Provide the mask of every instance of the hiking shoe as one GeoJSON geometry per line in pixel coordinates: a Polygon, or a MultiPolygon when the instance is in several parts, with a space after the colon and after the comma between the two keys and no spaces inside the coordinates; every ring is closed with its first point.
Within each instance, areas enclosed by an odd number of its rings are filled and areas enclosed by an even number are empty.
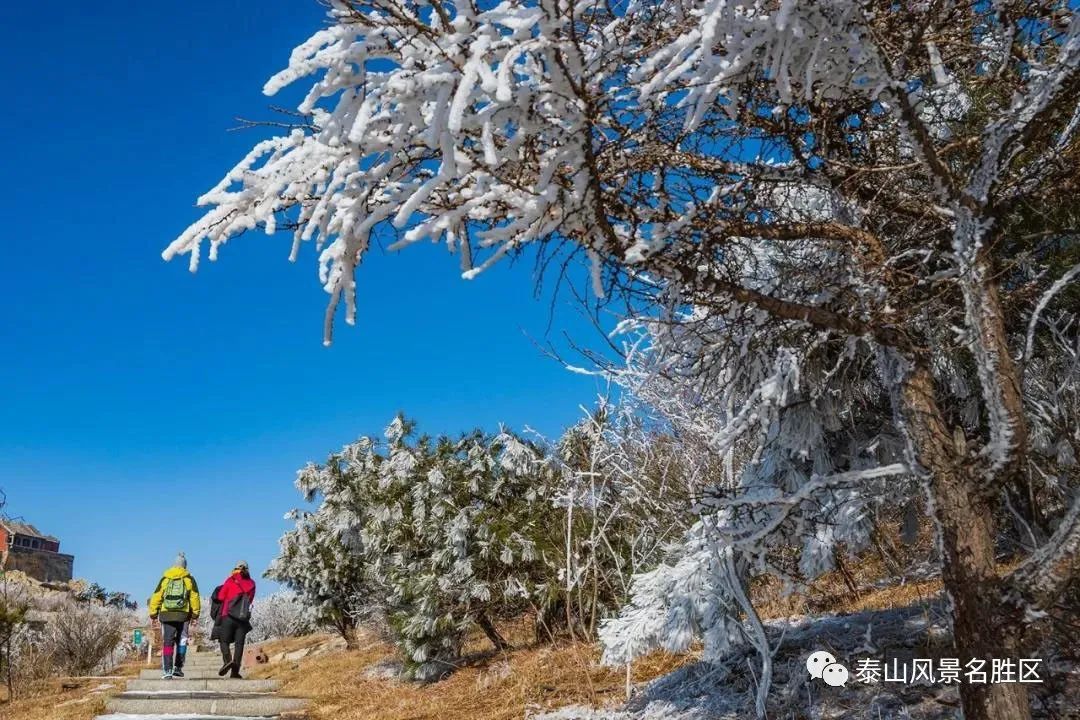
{"type": "Polygon", "coordinates": [[[174,675],[174,671],[168,671],[164,672],[161,679],[164,680],[169,680],[173,679],[174,675]]]}
{"type": "Polygon", "coordinates": [[[183,678],[184,674],[180,668],[175,668],[172,674],[172,677],[179,678],[183,678]]]}
{"type": "Polygon", "coordinates": [[[230,679],[243,679],[242,676],[238,670],[234,668],[232,672],[230,674],[230,679]]]}
{"type": "Polygon", "coordinates": [[[231,662],[226,663],[219,669],[218,674],[219,677],[223,677],[230,672],[233,668],[233,663],[231,662]]]}

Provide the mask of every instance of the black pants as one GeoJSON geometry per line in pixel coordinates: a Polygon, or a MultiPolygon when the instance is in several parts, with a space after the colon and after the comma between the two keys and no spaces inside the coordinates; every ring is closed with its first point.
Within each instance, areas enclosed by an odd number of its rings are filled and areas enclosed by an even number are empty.
{"type": "Polygon", "coordinates": [[[181,653],[181,639],[186,621],[161,621],[163,643],[162,650],[163,668],[164,672],[170,672],[174,667],[178,668],[182,666],[183,660],[181,653]]]}
{"type": "Polygon", "coordinates": [[[235,663],[232,674],[237,674],[242,663],[246,637],[250,629],[248,624],[237,621],[229,616],[221,620],[219,630],[219,643],[224,664],[235,663]],[[230,655],[230,643],[234,644],[233,651],[230,655]]]}

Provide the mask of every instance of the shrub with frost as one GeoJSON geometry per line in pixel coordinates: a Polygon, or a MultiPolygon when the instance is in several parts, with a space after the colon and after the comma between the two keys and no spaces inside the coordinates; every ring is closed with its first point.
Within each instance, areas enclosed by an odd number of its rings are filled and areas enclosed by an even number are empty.
{"type": "Polygon", "coordinates": [[[50,655],[53,666],[70,675],[89,675],[109,669],[112,663],[122,658],[128,649],[124,639],[132,617],[128,613],[113,607],[73,603],[68,607],[58,612],[47,627],[44,640],[46,652],[50,655]]]}
{"type": "Polygon", "coordinates": [[[316,631],[320,627],[312,608],[303,602],[297,594],[289,591],[280,591],[260,598],[252,607],[252,631],[248,637],[255,642],[271,639],[302,636],[316,631]]]}
{"type": "Polygon", "coordinates": [[[366,578],[366,568],[363,555],[350,545],[343,543],[342,529],[333,507],[324,505],[314,512],[296,510],[286,516],[295,520],[296,526],[284,534],[279,543],[279,553],[267,571],[268,576],[286,585],[309,610],[316,621],[333,627],[345,640],[350,649],[356,647],[354,608],[361,599],[371,596],[372,592],[366,578]]]}
{"type": "Polygon", "coordinates": [[[412,424],[399,417],[386,429],[384,441],[366,437],[344,447],[323,465],[310,465],[299,473],[297,486],[316,509],[296,514],[298,525],[285,539],[271,573],[307,600],[350,603],[353,610],[375,606],[384,613],[394,638],[413,667],[436,673],[460,653],[465,633],[474,625],[482,629],[497,649],[506,646],[494,623],[501,617],[539,606],[549,595],[550,572],[544,558],[551,527],[546,521],[552,473],[539,450],[505,430],[493,436],[474,431],[459,438],[414,437],[412,424]]]}

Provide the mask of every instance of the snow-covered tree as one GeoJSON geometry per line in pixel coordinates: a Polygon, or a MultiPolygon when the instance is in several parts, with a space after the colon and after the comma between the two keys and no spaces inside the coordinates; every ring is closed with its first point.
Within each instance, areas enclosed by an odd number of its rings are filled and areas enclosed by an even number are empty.
{"type": "MultiPolygon", "coordinates": [[[[1075,349],[1076,206],[1080,80],[1080,25],[1072,4],[1060,0],[894,3],[776,0],[510,0],[494,3],[331,0],[331,24],[294,51],[288,67],[268,82],[267,93],[311,77],[295,129],[260,144],[199,202],[212,208],[167,249],[166,258],[188,253],[195,268],[205,241],[213,259],[223,241],[254,227],[294,230],[293,258],[307,239],[318,241],[321,277],[332,299],[326,316],[327,338],[340,298],[349,323],[355,319],[354,275],[376,233],[397,234],[396,248],[428,238],[459,252],[466,278],[530,244],[567,241],[590,258],[597,297],[620,287],[674,309],[690,306],[722,336],[718,347],[703,346],[684,368],[699,376],[719,375],[734,389],[730,432],[742,437],[765,416],[779,424],[791,404],[820,405],[868,388],[868,403],[884,407],[901,454],[875,469],[861,463],[886,456],[854,434],[844,453],[802,437],[810,478],[802,493],[869,486],[895,474],[925,494],[940,537],[944,582],[953,603],[955,643],[962,656],[1019,655],[1025,646],[1021,620],[1046,610],[1069,581],[1080,538],[1080,502],[1067,498],[1076,481],[1075,367],[1062,359],[1075,349]],[[995,538],[1004,520],[1030,539],[1028,556],[1007,576],[995,568],[995,538]],[[1037,374],[1053,369],[1054,385],[1037,374]]],[[[1024,718],[1030,714],[1023,684],[961,686],[966,718],[1024,718]]],[[[750,453],[763,482],[792,477],[792,456],[750,453]]],[[[780,493],[754,500],[771,508],[769,527],[783,525],[797,506],[780,493]]],[[[746,506],[740,499],[721,498],[717,512],[746,506]]]]}
{"type": "Polygon", "coordinates": [[[681,538],[693,519],[692,506],[695,491],[706,483],[709,462],[718,456],[687,451],[685,438],[669,434],[670,425],[654,423],[629,393],[617,402],[602,397],[580,422],[569,428],[546,452],[559,473],[553,500],[560,513],[562,552],[555,563],[560,579],[559,617],[544,618],[543,622],[567,626],[572,636],[595,637],[599,623],[617,613],[631,596],[631,579],[637,574],[655,567],[681,538]]]}
{"type": "Polygon", "coordinates": [[[601,633],[606,661],[620,664],[657,649],[683,653],[696,638],[704,640],[704,658],[720,662],[736,644],[748,643],[758,650],[763,665],[757,677],[758,715],[765,715],[773,652],[751,600],[750,581],[759,577],[779,578],[791,592],[835,567],[840,552],[860,552],[872,542],[878,518],[918,501],[918,485],[903,460],[904,443],[890,421],[888,395],[874,377],[874,364],[855,352],[849,357],[818,358],[814,353],[800,363],[780,344],[768,343],[768,327],[755,331],[753,339],[733,334],[725,321],[688,314],[624,327],[631,339],[626,366],[610,373],[623,389],[623,401],[673,439],[672,453],[685,469],[674,478],[693,501],[695,520],[663,562],[634,577],[632,596],[620,616],[604,623],[601,633]],[[714,358],[704,375],[692,367],[703,357],[714,358]],[[870,375],[859,376],[860,366],[868,365],[870,375]]]}
{"type": "Polygon", "coordinates": [[[284,584],[293,591],[304,605],[310,608],[317,621],[334,627],[345,640],[348,648],[357,648],[355,612],[354,608],[372,593],[365,577],[365,566],[360,555],[341,542],[341,529],[331,511],[323,512],[321,507],[318,512],[294,511],[286,517],[296,520],[296,527],[284,534],[280,540],[280,551],[267,572],[267,576],[284,584]]]}
{"type": "Polygon", "coordinates": [[[547,582],[554,575],[542,554],[550,544],[547,517],[555,512],[548,497],[554,475],[540,451],[506,431],[490,437],[477,431],[457,439],[413,437],[412,424],[399,416],[386,430],[384,442],[366,436],[344,447],[324,465],[310,465],[299,473],[297,486],[309,501],[319,502],[316,511],[298,514],[300,526],[286,537],[272,572],[301,594],[308,585],[352,603],[350,618],[366,607],[376,607],[387,617],[393,636],[420,677],[438,676],[447,670],[446,662],[459,656],[466,631],[478,625],[498,650],[508,646],[494,624],[498,618],[541,606],[552,596],[547,582]],[[303,536],[310,551],[294,552],[296,535],[303,536]],[[322,566],[309,560],[315,554],[333,559],[322,566]],[[316,536],[306,532],[311,526],[320,528],[316,536]]]}

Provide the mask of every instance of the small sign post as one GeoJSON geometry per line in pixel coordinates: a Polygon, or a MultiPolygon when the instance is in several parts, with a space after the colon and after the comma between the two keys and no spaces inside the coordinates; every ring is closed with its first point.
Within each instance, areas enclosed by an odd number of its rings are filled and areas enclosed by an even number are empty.
{"type": "MultiPolygon", "coordinates": [[[[148,666],[153,666],[153,643],[155,634],[152,624],[150,630],[145,636],[147,648],[147,658],[146,662],[148,666]]],[[[142,638],[142,630],[136,630],[138,637],[142,638]]]]}

